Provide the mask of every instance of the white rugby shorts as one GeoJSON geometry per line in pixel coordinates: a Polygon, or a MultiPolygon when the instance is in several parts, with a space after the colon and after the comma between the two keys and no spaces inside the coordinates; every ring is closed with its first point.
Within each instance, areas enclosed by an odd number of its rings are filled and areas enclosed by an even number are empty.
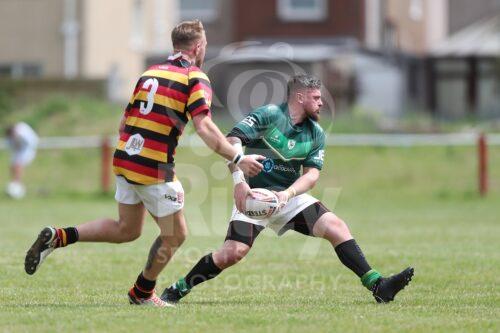
{"type": "Polygon", "coordinates": [[[269,228],[279,234],[279,232],[290,220],[309,206],[319,201],[319,200],[308,194],[304,193],[293,198],[277,213],[273,214],[271,217],[261,220],[252,219],[237,210],[236,206],[234,204],[230,221],[236,221],[234,220],[242,221],[269,228]]]}
{"type": "Polygon", "coordinates": [[[123,176],[116,176],[116,191],[115,198],[117,202],[125,204],[137,204],[142,202],[146,208],[153,216],[162,217],[173,214],[182,209],[184,205],[184,191],[181,183],[177,181],[163,183],[151,185],[137,185],[128,183],[123,176]]]}
{"type": "Polygon", "coordinates": [[[14,165],[26,166],[30,164],[34,159],[36,155],[36,148],[34,147],[29,146],[25,148],[17,151],[14,151],[12,155],[11,162],[14,165]]]}

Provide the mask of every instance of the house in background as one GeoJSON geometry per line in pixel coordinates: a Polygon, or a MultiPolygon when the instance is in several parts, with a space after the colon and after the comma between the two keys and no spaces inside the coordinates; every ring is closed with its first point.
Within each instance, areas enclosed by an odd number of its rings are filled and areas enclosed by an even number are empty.
{"type": "Polygon", "coordinates": [[[148,64],[163,61],[170,50],[170,30],[180,20],[197,18],[203,21],[208,37],[207,65],[216,93],[213,105],[228,108],[228,95],[232,98],[237,94],[241,109],[246,109],[262,102],[277,102],[281,95],[269,90],[278,80],[282,85],[288,76],[298,71],[313,73],[321,78],[340,111],[347,110],[354,104],[385,116],[399,116],[406,110],[427,109],[444,116],[455,117],[467,114],[490,115],[499,95],[492,87],[498,85],[498,53],[475,53],[463,42],[479,31],[488,31],[489,39],[473,38],[477,49],[498,36],[494,21],[485,21],[500,13],[500,0],[438,0],[122,0],[2,0],[0,4],[0,77],[22,78],[29,77],[65,79],[106,80],[110,100],[126,101],[137,77],[148,64]],[[249,72],[254,74],[239,92],[234,91],[236,79],[248,78],[249,72]],[[453,105],[449,96],[458,95],[467,97],[453,105]]]}
{"type": "Polygon", "coordinates": [[[428,104],[430,109],[448,118],[456,118],[468,115],[477,116],[483,118],[500,117],[500,12],[496,15],[489,15],[485,18],[457,31],[442,43],[433,49],[427,61],[428,65],[428,77],[427,84],[429,89],[428,104]]]}
{"type": "Polygon", "coordinates": [[[429,92],[426,97],[426,104],[431,111],[449,118],[462,117],[466,115],[487,118],[500,117],[500,0],[483,0],[472,3],[466,0],[449,0],[449,12],[448,17],[449,37],[431,50],[427,59],[427,86],[429,92]]]}
{"type": "Polygon", "coordinates": [[[449,34],[450,36],[465,28],[485,18],[494,16],[500,12],[500,0],[483,0],[472,2],[469,0],[446,0],[449,4],[448,20],[449,34]]]}
{"type": "MultiPolygon", "coordinates": [[[[426,13],[433,13],[432,8],[417,8],[424,3],[410,0],[266,0],[242,1],[216,0],[183,0],[180,4],[180,17],[188,19],[200,17],[206,26],[209,43],[208,58],[214,72],[210,74],[222,107],[227,107],[228,97],[235,99],[234,94],[226,94],[230,86],[244,72],[259,73],[260,81],[253,77],[251,81],[267,92],[263,87],[274,80],[269,69],[274,67],[284,71],[282,81],[294,72],[286,63],[296,63],[301,70],[315,74],[323,80],[330,95],[335,97],[338,111],[346,111],[354,104],[383,115],[398,116],[404,108],[408,94],[406,82],[410,68],[394,59],[394,54],[424,52],[429,44],[426,39],[426,13]],[[408,38],[417,33],[422,35],[420,44],[408,38]]],[[[245,109],[262,101],[248,83],[239,95],[241,107],[245,109]]],[[[442,17],[434,14],[433,19],[435,24],[442,17]]],[[[263,98],[267,102],[278,102],[273,99],[263,98]]],[[[280,94],[268,93],[264,96],[276,96],[280,94]]]]}
{"type": "Polygon", "coordinates": [[[455,118],[467,115],[475,115],[483,117],[499,116],[500,82],[499,64],[500,52],[498,45],[500,41],[500,29],[497,24],[500,13],[500,0],[481,0],[473,2],[466,0],[373,0],[365,2],[380,13],[380,19],[372,18],[371,38],[368,38],[368,47],[387,59],[391,59],[397,64],[403,75],[402,83],[404,88],[401,92],[405,109],[425,109],[440,117],[455,118]]]}
{"type": "Polygon", "coordinates": [[[237,108],[245,112],[259,104],[283,102],[286,79],[295,73],[309,72],[319,76],[325,83],[328,91],[336,100],[337,109],[346,110],[352,102],[354,87],[352,74],[343,63],[350,55],[361,47],[364,41],[365,31],[364,19],[365,11],[364,0],[266,0],[244,1],[216,0],[183,0],[180,5],[180,16],[186,19],[199,17],[204,23],[207,33],[209,44],[207,55],[207,67],[215,92],[214,104],[224,108],[237,108]],[[203,13],[192,8],[203,8],[203,13]]]}
{"type": "Polygon", "coordinates": [[[144,69],[146,57],[150,54],[166,53],[170,48],[170,31],[178,20],[177,2],[168,0],[22,0],[1,0],[0,5],[0,41],[2,48],[0,55],[0,77],[22,78],[89,79],[109,80],[108,92],[110,99],[120,101],[127,100],[138,76],[144,69]]]}
{"type": "Polygon", "coordinates": [[[365,0],[258,0],[251,1],[228,0],[179,0],[180,19],[192,19],[197,18],[203,21],[208,36],[210,48],[219,49],[226,45],[237,42],[252,40],[287,38],[307,38],[312,36],[317,37],[330,38],[335,36],[352,37],[358,40],[364,40],[364,7],[365,0]]]}

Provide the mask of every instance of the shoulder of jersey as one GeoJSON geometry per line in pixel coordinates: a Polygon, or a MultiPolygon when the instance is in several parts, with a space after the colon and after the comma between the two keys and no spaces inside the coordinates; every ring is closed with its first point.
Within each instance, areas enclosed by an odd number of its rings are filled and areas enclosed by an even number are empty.
{"type": "Polygon", "coordinates": [[[188,72],[189,79],[194,78],[199,78],[203,79],[207,81],[210,81],[208,77],[199,67],[195,66],[190,66],[188,72]]]}
{"type": "Polygon", "coordinates": [[[170,71],[175,72],[181,74],[188,75],[189,71],[189,69],[187,68],[179,67],[171,64],[167,64],[163,63],[164,64],[156,64],[149,67],[143,74],[143,76],[147,74],[148,72],[153,71],[170,71]]]}
{"type": "Polygon", "coordinates": [[[261,107],[263,110],[273,115],[283,113],[283,111],[280,107],[279,105],[273,104],[269,104],[261,107]]]}
{"type": "Polygon", "coordinates": [[[314,131],[317,135],[321,137],[321,136],[325,136],[325,133],[323,129],[319,124],[319,123],[315,121],[310,119],[310,123],[312,124],[314,131]]]}

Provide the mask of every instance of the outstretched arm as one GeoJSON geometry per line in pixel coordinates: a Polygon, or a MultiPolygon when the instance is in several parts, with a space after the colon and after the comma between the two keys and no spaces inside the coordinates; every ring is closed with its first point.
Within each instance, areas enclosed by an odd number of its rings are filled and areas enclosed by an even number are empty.
{"type": "Polygon", "coordinates": [[[207,114],[201,113],[192,118],[197,133],[207,145],[212,150],[226,159],[233,162],[249,176],[254,176],[260,172],[262,168],[262,164],[257,160],[262,160],[266,157],[259,155],[243,155],[232,145],[228,141],[211,119],[207,114]]]}
{"type": "MultiPolygon", "coordinates": [[[[249,195],[252,196],[252,192],[243,175],[243,173],[238,166],[233,163],[229,163],[228,167],[233,177],[234,187],[234,198],[235,204],[237,208],[240,212],[244,212],[246,207],[246,199],[249,195]]],[[[242,154],[242,142],[240,138],[231,136],[226,139],[242,154]]]]}

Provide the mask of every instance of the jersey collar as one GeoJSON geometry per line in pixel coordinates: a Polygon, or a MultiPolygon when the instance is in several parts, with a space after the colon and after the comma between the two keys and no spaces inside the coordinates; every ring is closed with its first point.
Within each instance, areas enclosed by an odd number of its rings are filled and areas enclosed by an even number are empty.
{"type": "Polygon", "coordinates": [[[178,52],[168,57],[168,61],[176,63],[174,62],[177,62],[181,66],[185,68],[187,68],[191,66],[191,63],[182,52],[178,52]]]}

